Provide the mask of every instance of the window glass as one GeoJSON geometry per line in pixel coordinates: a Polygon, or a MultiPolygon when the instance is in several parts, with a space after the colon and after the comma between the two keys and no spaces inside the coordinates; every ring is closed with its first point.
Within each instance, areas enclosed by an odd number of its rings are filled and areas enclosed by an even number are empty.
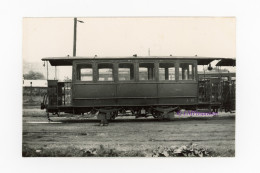
{"type": "Polygon", "coordinates": [[[134,65],[129,63],[122,63],[124,64],[119,64],[118,71],[118,75],[119,81],[126,81],[133,80],[134,78],[134,65]]]}
{"type": "Polygon", "coordinates": [[[221,77],[222,81],[228,81],[228,77],[222,77],[224,76],[221,77]]]}
{"type": "Polygon", "coordinates": [[[77,80],[84,81],[93,81],[93,72],[92,65],[90,64],[80,64],[82,65],[78,65],[77,68],[77,80]]]}
{"type": "Polygon", "coordinates": [[[152,63],[140,63],[139,66],[139,80],[154,80],[155,78],[155,73],[154,64],[152,63]]]}
{"type": "Polygon", "coordinates": [[[98,64],[98,81],[112,81],[114,80],[113,73],[113,64],[104,63],[102,64],[98,64]]]}
{"type": "Polygon", "coordinates": [[[179,80],[195,80],[195,68],[194,64],[190,63],[180,63],[179,70],[179,80]]]}
{"type": "Polygon", "coordinates": [[[160,63],[159,66],[159,80],[175,80],[175,68],[174,63],[160,63]]]}

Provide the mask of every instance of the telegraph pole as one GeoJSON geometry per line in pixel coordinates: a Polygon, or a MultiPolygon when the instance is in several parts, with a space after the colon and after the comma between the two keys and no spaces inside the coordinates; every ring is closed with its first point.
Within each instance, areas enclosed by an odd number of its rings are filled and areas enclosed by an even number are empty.
{"type": "Polygon", "coordinates": [[[77,37],[76,39],[77,35],[77,18],[74,18],[74,33],[73,46],[73,56],[76,56],[76,41],[77,37]]]}

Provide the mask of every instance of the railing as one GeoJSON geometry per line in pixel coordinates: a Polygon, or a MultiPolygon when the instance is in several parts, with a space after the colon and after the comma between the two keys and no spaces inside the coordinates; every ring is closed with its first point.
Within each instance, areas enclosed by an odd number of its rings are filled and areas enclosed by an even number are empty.
{"type": "Polygon", "coordinates": [[[71,88],[71,82],[64,82],[64,86],[62,88],[62,105],[70,105],[71,103],[71,94],[72,96],[71,91],[72,93],[71,88]]]}

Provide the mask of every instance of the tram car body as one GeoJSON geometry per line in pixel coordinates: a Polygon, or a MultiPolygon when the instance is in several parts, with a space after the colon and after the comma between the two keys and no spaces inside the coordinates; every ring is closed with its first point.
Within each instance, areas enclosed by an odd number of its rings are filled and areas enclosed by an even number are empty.
{"type": "Polygon", "coordinates": [[[221,107],[221,102],[213,102],[208,100],[201,102],[199,94],[199,83],[200,79],[197,70],[197,65],[207,65],[217,58],[179,57],[147,57],[97,57],[93,58],[85,57],[67,57],[43,58],[42,61],[48,61],[53,66],[72,66],[72,82],[59,82],[56,80],[48,80],[48,91],[41,106],[42,109],[46,108],[47,113],[52,113],[67,112],[75,114],[83,114],[87,112],[98,113],[104,113],[113,118],[114,118],[120,113],[125,113],[128,109],[134,116],[144,116],[151,115],[157,118],[165,118],[172,112],[182,109],[195,110],[200,107],[217,108],[221,107]]]}

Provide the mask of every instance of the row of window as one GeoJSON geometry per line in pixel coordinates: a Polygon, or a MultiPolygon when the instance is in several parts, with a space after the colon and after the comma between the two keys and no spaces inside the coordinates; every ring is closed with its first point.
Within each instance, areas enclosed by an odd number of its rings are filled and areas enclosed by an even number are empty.
{"type": "MultiPolygon", "coordinates": [[[[166,80],[167,81],[172,81],[176,80],[177,76],[176,75],[175,63],[159,63],[159,80],[162,81],[166,80]]],[[[98,81],[114,81],[114,71],[113,64],[107,63],[101,63],[97,65],[98,81]]],[[[139,65],[138,74],[139,76],[139,80],[144,81],[156,80],[155,79],[155,67],[154,63],[140,63],[139,65]]],[[[120,63],[118,66],[118,80],[121,81],[129,81],[134,80],[134,64],[130,63],[120,63]]],[[[193,63],[180,63],[179,68],[179,75],[178,79],[181,80],[195,80],[195,67],[193,63]]],[[[77,80],[84,81],[93,81],[93,71],[92,64],[81,64],[77,66],[77,80]]]]}

